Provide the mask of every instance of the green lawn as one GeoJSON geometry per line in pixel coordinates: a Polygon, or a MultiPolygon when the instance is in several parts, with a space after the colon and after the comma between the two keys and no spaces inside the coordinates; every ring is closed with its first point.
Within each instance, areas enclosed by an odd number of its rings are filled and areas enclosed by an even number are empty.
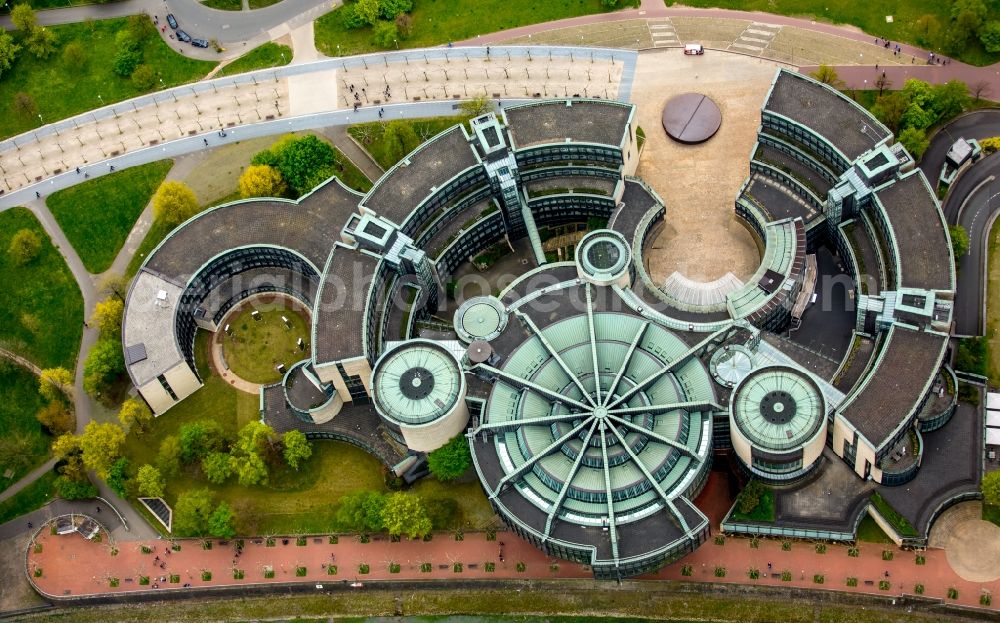
{"type": "MultiPolygon", "coordinates": [[[[397,40],[400,48],[428,47],[472,38],[478,35],[571,17],[606,12],[601,0],[510,0],[414,0],[414,8],[411,13],[413,28],[410,38],[397,40]]],[[[342,8],[337,8],[315,22],[315,40],[317,49],[328,56],[351,55],[376,51],[383,49],[373,44],[371,27],[350,30],[343,27],[342,8]]],[[[635,5],[638,3],[625,1],[621,5],[635,5]]]]}
{"type": "MultiPolygon", "coordinates": [[[[98,94],[108,104],[141,95],[131,81],[114,73],[112,60],[115,55],[115,34],[125,28],[126,18],[113,19],[53,26],[48,27],[58,35],[60,42],[59,49],[47,60],[40,60],[23,50],[17,56],[12,68],[4,73],[0,85],[0,136],[6,137],[27,131],[40,125],[37,114],[26,114],[13,108],[14,94],[24,91],[32,96],[45,122],[49,123],[101,106],[98,94]],[[86,52],[86,61],[81,65],[68,65],[62,61],[62,50],[70,41],[80,41],[86,52]]],[[[167,87],[197,80],[209,72],[217,63],[191,59],[176,53],[157,36],[142,45],[144,62],[154,68],[167,87]]]]}
{"type": "Polygon", "coordinates": [[[276,366],[283,363],[287,367],[308,357],[308,352],[299,351],[296,341],[301,338],[308,344],[310,337],[310,326],[304,316],[281,306],[276,308],[264,303],[245,308],[237,315],[226,320],[232,331],[231,335],[223,335],[222,341],[226,361],[233,373],[248,381],[255,383],[273,383],[281,380],[283,375],[277,371],[276,366]],[[250,316],[254,308],[260,312],[260,320],[256,321],[250,316]],[[293,329],[288,329],[282,321],[284,315],[291,324],[293,329]]]}
{"type": "Polygon", "coordinates": [[[268,42],[241,56],[231,63],[222,68],[216,75],[220,77],[244,73],[259,69],[282,66],[291,62],[293,54],[289,46],[268,42]]]}
{"type": "MultiPolygon", "coordinates": [[[[108,0],[78,0],[27,0],[27,4],[37,10],[55,8],[63,8],[71,6],[79,6],[91,4],[97,4],[106,3],[108,0]]],[[[9,15],[9,4],[1,13],[3,15],[9,15]]]]}
{"type": "Polygon", "coordinates": [[[282,0],[249,0],[248,3],[250,10],[258,9],[273,5],[281,1],[282,0]]]}
{"type": "Polygon", "coordinates": [[[877,543],[894,543],[875,521],[871,517],[866,515],[861,521],[858,527],[857,536],[858,541],[877,543]]]}
{"type": "Polygon", "coordinates": [[[745,514],[738,511],[739,496],[735,502],[731,516],[731,520],[740,521],[760,522],[769,523],[775,521],[775,509],[774,492],[772,489],[765,486],[763,492],[760,497],[758,505],[749,513],[745,514]]]}
{"type": "Polygon", "coordinates": [[[0,359],[0,490],[1,492],[47,459],[51,439],[34,416],[45,403],[38,392],[38,381],[34,374],[5,359],[0,359]],[[14,470],[13,477],[8,479],[1,476],[8,468],[14,470]]]}
{"type": "Polygon", "coordinates": [[[242,0],[205,0],[202,4],[207,7],[214,9],[228,11],[242,11],[242,0]]]}
{"type": "Polygon", "coordinates": [[[0,524],[4,523],[41,507],[54,497],[54,486],[56,475],[55,471],[50,471],[11,497],[0,503],[0,524]]]}
{"type": "MultiPolygon", "coordinates": [[[[926,47],[918,38],[915,22],[923,15],[933,15],[946,32],[951,22],[950,13],[951,3],[938,0],[875,0],[864,2],[853,0],[679,0],[665,0],[666,6],[679,5],[691,7],[714,7],[750,11],[759,11],[805,18],[832,23],[854,25],[873,36],[926,47]],[[893,22],[888,24],[884,18],[889,15],[893,15],[893,22]]],[[[965,52],[956,58],[975,65],[986,65],[1000,60],[1000,55],[987,53],[973,35],[965,52]]],[[[1000,12],[995,4],[985,3],[990,10],[987,20],[1000,19],[1000,12]]]]}
{"type": "Polygon", "coordinates": [[[1000,526],[1000,507],[988,505],[984,504],[982,518],[987,521],[994,523],[996,525],[1000,526]]]}
{"type": "Polygon", "coordinates": [[[53,246],[37,219],[26,208],[14,208],[0,213],[0,290],[0,346],[19,353],[43,368],[61,366],[73,371],[79,346],[83,321],[83,301],[78,287],[62,257],[53,246]],[[37,233],[43,240],[42,249],[34,260],[23,266],[15,265],[7,252],[12,236],[21,229],[28,229],[37,233]]]}
{"type": "MultiPolygon", "coordinates": [[[[349,126],[348,131],[351,136],[360,143],[363,147],[382,168],[387,170],[399,161],[383,139],[385,125],[380,122],[370,122],[349,126]]],[[[460,115],[454,116],[395,121],[392,123],[402,123],[411,126],[418,137],[425,140],[457,124],[466,122],[468,117],[460,115]]]]}
{"type": "Polygon", "coordinates": [[[137,219],[173,165],[173,160],[162,160],[112,173],[57,192],[47,198],[46,202],[60,226],[76,250],[88,271],[95,274],[102,273],[111,265],[137,219]]]}

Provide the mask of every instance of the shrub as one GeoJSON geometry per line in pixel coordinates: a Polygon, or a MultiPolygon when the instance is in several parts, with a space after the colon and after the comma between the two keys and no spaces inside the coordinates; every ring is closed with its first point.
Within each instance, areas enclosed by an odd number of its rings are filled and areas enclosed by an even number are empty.
{"type": "Polygon", "coordinates": [[[926,559],[924,555],[918,554],[915,557],[915,564],[918,565],[925,565],[926,563],[926,559]]]}
{"type": "Polygon", "coordinates": [[[42,577],[43,573],[43,571],[41,567],[35,567],[33,573],[34,578],[38,578],[42,577]]]}
{"type": "Polygon", "coordinates": [[[815,545],[815,550],[817,554],[825,554],[827,550],[827,548],[826,544],[820,543],[819,543],[815,545]]]}
{"type": "Polygon", "coordinates": [[[886,591],[890,590],[891,586],[890,582],[887,580],[881,580],[879,583],[879,590],[886,591]]]}
{"type": "Polygon", "coordinates": [[[266,539],[266,544],[265,542],[266,547],[274,547],[275,545],[275,539],[272,537],[270,537],[266,539]]]}
{"type": "Polygon", "coordinates": [[[846,581],[846,585],[849,587],[857,587],[858,583],[858,579],[855,577],[848,577],[846,581]]]}
{"type": "Polygon", "coordinates": [[[683,565],[681,571],[682,576],[687,577],[689,577],[693,575],[693,570],[691,565],[683,565]]]}
{"type": "Polygon", "coordinates": [[[390,563],[389,566],[389,572],[392,574],[396,574],[400,573],[401,569],[401,566],[397,563],[390,563]]]}
{"type": "Polygon", "coordinates": [[[894,556],[894,552],[890,550],[883,550],[882,553],[882,560],[886,561],[890,561],[893,560],[894,556]]]}
{"type": "Polygon", "coordinates": [[[21,229],[12,236],[8,249],[8,253],[13,263],[19,266],[22,266],[30,263],[37,257],[41,249],[42,243],[41,237],[34,231],[27,229],[21,229]]]}
{"type": "Polygon", "coordinates": [[[360,574],[367,574],[370,572],[370,568],[368,564],[366,564],[362,563],[361,565],[360,563],[358,570],[360,574]]]}
{"type": "Polygon", "coordinates": [[[421,572],[426,573],[428,573],[432,571],[433,567],[431,563],[426,563],[426,562],[421,564],[420,568],[421,572]]]}
{"type": "Polygon", "coordinates": [[[203,581],[211,581],[212,577],[212,573],[211,571],[205,570],[206,571],[202,571],[201,577],[203,581]]]}
{"type": "Polygon", "coordinates": [[[337,535],[330,535],[328,539],[328,543],[331,545],[335,545],[339,543],[339,539],[337,535]]]}
{"type": "Polygon", "coordinates": [[[171,574],[169,577],[169,583],[175,584],[180,583],[180,575],[178,574],[171,574]]]}
{"type": "Polygon", "coordinates": [[[947,596],[949,599],[956,600],[958,599],[959,594],[956,588],[952,587],[949,587],[947,592],[947,596]]]}
{"type": "Polygon", "coordinates": [[[747,515],[753,512],[759,504],[764,491],[764,487],[758,480],[752,480],[740,494],[738,504],[738,509],[741,514],[747,515]]]}
{"type": "Polygon", "coordinates": [[[140,575],[139,580],[139,584],[142,585],[149,585],[150,581],[149,576],[144,576],[140,575]]]}
{"type": "Polygon", "coordinates": [[[822,584],[826,581],[824,575],[820,574],[814,574],[813,578],[813,582],[816,584],[822,584]]]}
{"type": "Polygon", "coordinates": [[[992,595],[988,593],[984,593],[980,595],[979,601],[980,605],[986,606],[990,606],[992,602],[991,596],[992,595]]]}
{"type": "Polygon", "coordinates": [[[134,87],[140,91],[147,91],[151,89],[156,82],[157,78],[155,71],[149,65],[143,64],[139,64],[135,69],[131,75],[131,81],[134,87]]]}
{"type": "Polygon", "coordinates": [[[726,568],[721,566],[717,566],[714,570],[715,577],[722,578],[726,577],[727,572],[726,568]]]}
{"type": "Polygon", "coordinates": [[[522,572],[522,573],[526,571],[526,564],[523,562],[519,562],[516,564],[516,568],[517,572],[522,572]]]}
{"type": "Polygon", "coordinates": [[[792,547],[792,543],[788,540],[784,540],[783,542],[782,540],[781,547],[782,551],[791,551],[792,547]]]}
{"type": "Polygon", "coordinates": [[[792,580],[792,575],[790,571],[783,571],[781,574],[781,580],[785,582],[788,582],[792,580]]]}
{"type": "Polygon", "coordinates": [[[760,541],[758,536],[754,536],[749,540],[749,545],[751,549],[759,549],[759,545],[760,541]]]}
{"type": "Polygon", "coordinates": [[[296,577],[305,577],[307,574],[307,568],[303,566],[297,566],[295,572],[296,577]]]}
{"type": "Polygon", "coordinates": [[[328,565],[327,568],[327,572],[329,576],[337,575],[338,569],[337,565],[328,565]]]}
{"type": "Polygon", "coordinates": [[[459,562],[455,562],[453,565],[453,570],[455,573],[459,573],[463,571],[463,563],[459,562]]]}
{"type": "Polygon", "coordinates": [[[760,575],[760,573],[759,569],[754,568],[750,568],[748,572],[748,576],[751,580],[755,580],[759,579],[760,575]]]}
{"type": "Polygon", "coordinates": [[[111,588],[115,588],[119,587],[120,582],[119,579],[120,578],[112,577],[108,579],[109,585],[111,588]]]}
{"type": "Polygon", "coordinates": [[[860,556],[860,549],[857,547],[852,547],[848,548],[847,553],[849,557],[854,557],[856,558],[860,556]]]}
{"type": "Polygon", "coordinates": [[[269,567],[268,567],[264,569],[264,573],[263,574],[265,579],[273,579],[275,576],[275,572],[273,568],[269,567]]]}
{"type": "Polygon", "coordinates": [[[487,562],[485,563],[484,564],[484,570],[491,573],[495,571],[495,563],[493,562],[487,562]]]}
{"type": "Polygon", "coordinates": [[[233,578],[236,580],[240,580],[244,579],[245,575],[245,574],[244,570],[238,569],[233,569],[233,578]]]}
{"type": "Polygon", "coordinates": [[[556,573],[559,569],[559,565],[557,564],[550,564],[549,568],[550,572],[556,573]]]}
{"type": "Polygon", "coordinates": [[[296,540],[296,546],[306,546],[307,544],[307,539],[304,537],[298,537],[296,540]]]}
{"type": "Polygon", "coordinates": [[[720,545],[720,546],[725,544],[725,536],[723,535],[718,535],[714,537],[714,544],[716,545],[720,545]]]}

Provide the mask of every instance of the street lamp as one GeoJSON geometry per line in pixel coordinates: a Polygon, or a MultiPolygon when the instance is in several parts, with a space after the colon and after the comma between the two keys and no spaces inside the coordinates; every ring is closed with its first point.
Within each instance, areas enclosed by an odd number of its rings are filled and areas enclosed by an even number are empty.
{"type": "Polygon", "coordinates": [[[42,125],[44,125],[44,121],[42,116],[40,113],[37,115],[42,125]]]}
{"type": "Polygon", "coordinates": [[[105,105],[102,97],[99,93],[97,96],[102,106],[104,106],[105,105]]]}
{"type": "Polygon", "coordinates": [[[394,43],[397,50],[399,50],[398,42],[395,38],[394,40],[394,43]]]}

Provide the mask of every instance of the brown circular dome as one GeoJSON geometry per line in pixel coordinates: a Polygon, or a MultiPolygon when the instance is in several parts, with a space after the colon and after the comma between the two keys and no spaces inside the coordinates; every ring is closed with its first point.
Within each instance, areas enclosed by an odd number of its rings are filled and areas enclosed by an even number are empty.
{"type": "Polygon", "coordinates": [[[665,105],[662,116],[662,124],[667,134],[676,141],[687,144],[694,144],[703,142],[709,139],[717,132],[721,124],[721,112],[718,106],[708,97],[699,93],[684,93],[671,98],[665,105]]]}

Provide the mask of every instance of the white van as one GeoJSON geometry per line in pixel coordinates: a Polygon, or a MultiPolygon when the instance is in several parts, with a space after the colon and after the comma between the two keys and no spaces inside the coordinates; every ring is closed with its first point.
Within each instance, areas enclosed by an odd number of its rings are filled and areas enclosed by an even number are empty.
{"type": "Polygon", "coordinates": [[[695,43],[690,43],[685,45],[684,52],[685,55],[704,55],[704,49],[702,45],[695,43]]]}

